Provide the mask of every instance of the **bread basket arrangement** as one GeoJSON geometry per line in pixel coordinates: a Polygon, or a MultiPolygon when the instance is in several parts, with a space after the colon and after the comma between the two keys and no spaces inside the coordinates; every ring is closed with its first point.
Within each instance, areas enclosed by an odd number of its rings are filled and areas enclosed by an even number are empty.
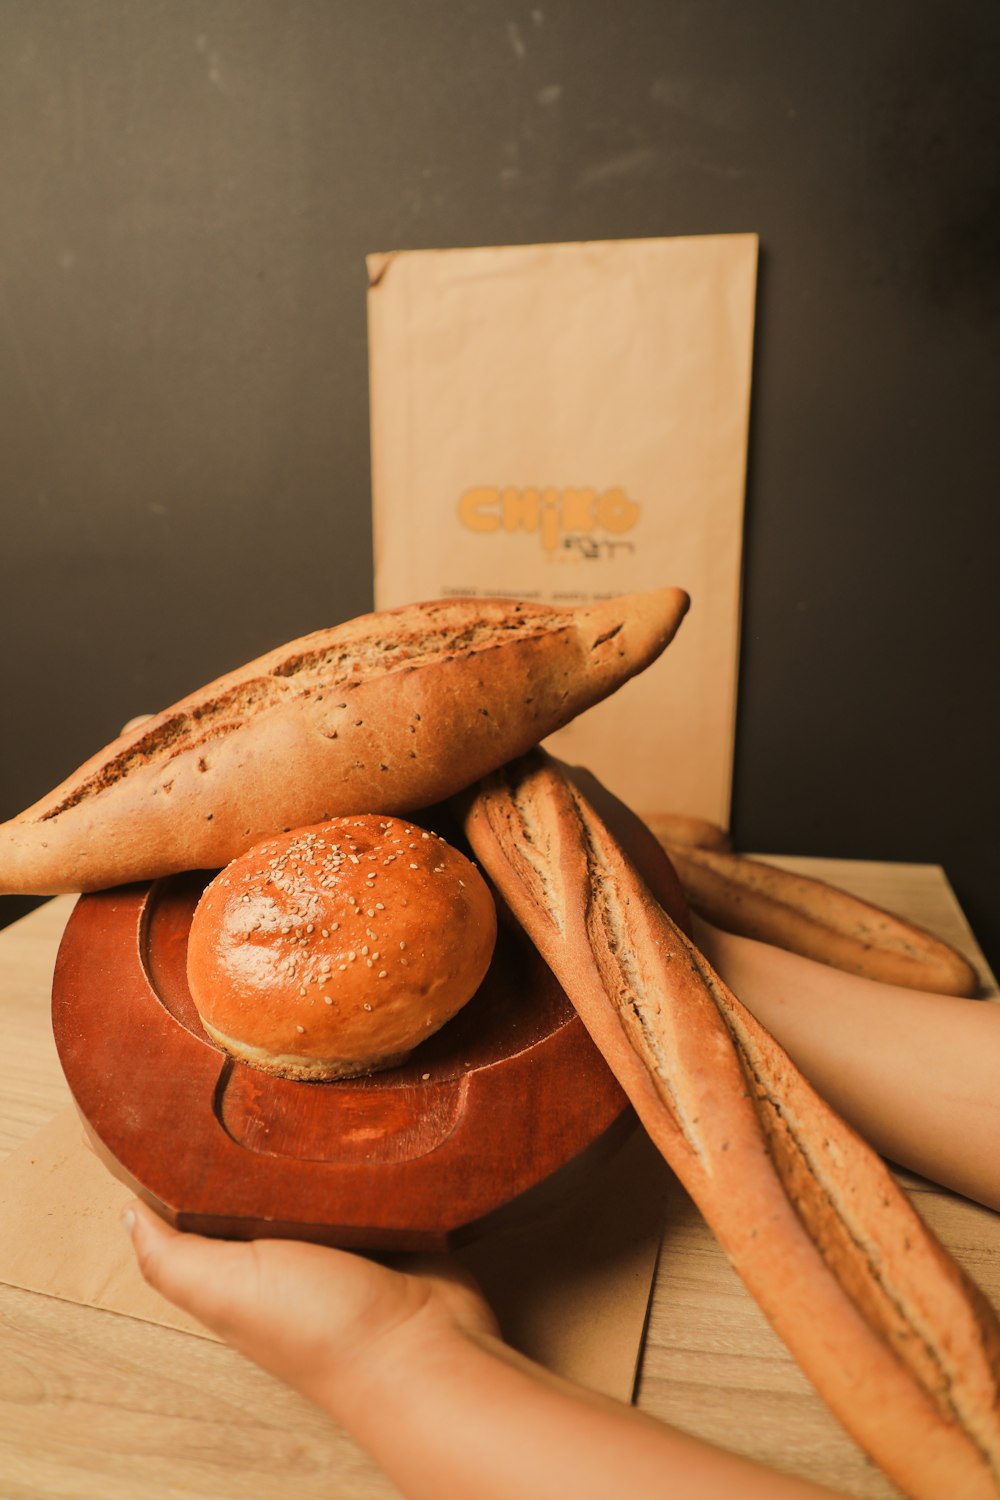
{"type": "MultiPolygon", "coordinates": [[[[692,943],[689,913],[850,971],[953,994],[974,994],[977,977],[962,957],[930,935],[834,890],[732,855],[719,832],[677,817],[654,830],[539,747],[549,735],[643,670],[668,647],[689,605],[681,589],[665,589],[574,608],[484,599],[436,601],[366,616],[281,647],[131,728],[30,809],[0,827],[0,893],[102,892],[103,926],[78,924],[56,970],[106,1014],[117,996],[98,992],[125,950],[129,967],[119,1023],[102,1028],[101,1097],[84,1115],[110,1107],[129,1067],[152,1100],[165,1068],[136,1038],[187,1036],[157,1105],[154,1129],[171,1155],[184,1155],[186,1120],[202,1098],[243,1090],[238,1111],[216,1113],[226,1141],[245,1129],[262,1176],[329,1154],[305,1114],[287,1114],[294,1143],[270,1141],[265,1099],[355,1091],[351,1191],[365,1194],[365,1117],[381,1078],[393,1077],[422,1172],[460,1135],[456,1105],[476,1069],[435,1069],[433,1048],[456,1027],[468,1062],[476,1046],[472,999],[509,934],[531,956],[499,995],[493,1014],[500,1035],[506,994],[520,994],[520,1032],[504,1053],[510,1071],[558,1035],[567,1094],[593,1092],[591,1141],[614,1126],[627,1102],[701,1211],[758,1304],[846,1429],[907,1496],[995,1497],[1000,1473],[1000,1325],[992,1308],[930,1232],[877,1154],[827,1106],[692,943]],[[552,1023],[531,1032],[533,995],[552,1023]],[[338,1024],[351,1043],[337,1053],[338,1024]],[[159,989],[155,1015],[143,997],[159,989]]],[[[79,1023],[65,1018],[56,1038],[65,1064],[89,1045],[79,1023]]],[[[513,1109],[533,1127],[531,1080],[525,1072],[513,1109]]],[[[571,1132],[551,1144],[553,1164],[588,1144],[571,1132]]],[[[476,1178],[477,1160],[455,1154],[451,1186],[476,1178]]],[[[501,1077],[495,1057],[478,1068],[482,1080],[501,1077]]]]}

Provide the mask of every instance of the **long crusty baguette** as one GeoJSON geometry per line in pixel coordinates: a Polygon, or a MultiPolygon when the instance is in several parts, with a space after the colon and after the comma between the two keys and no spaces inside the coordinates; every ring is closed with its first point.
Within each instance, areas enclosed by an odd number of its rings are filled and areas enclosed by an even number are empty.
{"type": "Polygon", "coordinates": [[[358,811],[404,812],[441,800],[532,745],[611,692],[654,660],[669,643],[688,606],[687,594],[674,588],[573,608],[484,599],[438,601],[376,613],[306,636],[257,659],[126,732],[37,804],[0,827],[0,894],[90,890],[192,868],[219,868],[271,833],[358,811]]]}
{"type": "Polygon", "coordinates": [[[731,850],[731,837],[727,830],[710,820],[696,816],[665,812],[643,813],[644,821],[651,831],[662,844],[708,849],[731,850]]]}
{"type": "Polygon", "coordinates": [[[630,862],[660,904],[689,937],[692,933],[691,912],[681,883],[657,836],[651,830],[646,819],[642,819],[624,802],[614,794],[586,767],[567,764],[549,755],[552,764],[577,790],[609,827],[613,828],[617,839],[630,862]]]}
{"type": "Polygon", "coordinates": [[[657,1146],[693,1197],[744,1281],[809,1378],[856,1440],[912,1500],[988,1500],[1000,1494],[1000,1327],[991,1306],[930,1233],[883,1163],[820,1098],[659,905],[597,813],[550,760],[536,752],[492,775],[463,798],[465,831],[479,860],[564,987],[657,1146]]]}
{"type": "Polygon", "coordinates": [[[915,989],[966,997],[975,995],[979,984],[975,969],[961,953],[935,935],[823,881],[788,872],[769,864],[723,851],[691,847],[667,840],[666,847],[692,907],[706,920],[727,931],[764,941],[851,973],[915,989]]]}

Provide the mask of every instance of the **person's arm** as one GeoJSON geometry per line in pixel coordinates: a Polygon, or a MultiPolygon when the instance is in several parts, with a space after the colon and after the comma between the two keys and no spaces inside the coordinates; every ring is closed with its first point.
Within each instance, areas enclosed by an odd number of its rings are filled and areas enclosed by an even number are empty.
{"type": "Polygon", "coordinates": [[[173,1232],[138,1202],[132,1209],[131,1234],[141,1270],[151,1284],[265,1369],[316,1402],[369,1453],[408,1500],[552,1500],[604,1500],[620,1494],[638,1500],[835,1500],[831,1490],[768,1469],[689,1437],[627,1406],[585,1391],[543,1370],[505,1345],[482,1298],[445,1267],[419,1275],[403,1273],[351,1254],[277,1240],[237,1244],[173,1232]]]}
{"type": "Polygon", "coordinates": [[[884,1157],[1000,1211],[1000,1032],[1000,1004],[918,992],[851,975],[765,944],[722,932],[695,917],[694,940],[727,985],[780,1044],[820,1094],[884,1157]]]}

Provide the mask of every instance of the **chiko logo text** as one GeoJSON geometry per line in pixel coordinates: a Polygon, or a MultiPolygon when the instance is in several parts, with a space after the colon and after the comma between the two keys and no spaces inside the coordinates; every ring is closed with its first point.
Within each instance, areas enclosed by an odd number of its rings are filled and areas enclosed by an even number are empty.
{"type": "Polygon", "coordinates": [[[516,487],[477,486],[464,491],[457,506],[461,524],[476,533],[521,532],[536,533],[547,556],[561,560],[608,558],[621,551],[633,553],[635,544],[624,536],[634,528],[641,513],[641,505],[627,497],[623,488],[615,487],[599,491],[592,488],[516,487]]]}

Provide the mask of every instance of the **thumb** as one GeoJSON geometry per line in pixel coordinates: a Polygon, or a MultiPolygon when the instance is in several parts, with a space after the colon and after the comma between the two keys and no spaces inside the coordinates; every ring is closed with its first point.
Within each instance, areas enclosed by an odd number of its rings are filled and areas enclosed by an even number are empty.
{"type": "Polygon", "coordinates": [[[139,1200],[134,1200],[125,1209],[121,1219],[130,1236],[140,1272],[147,1283],[172,1303],[185,1310],[222,1338],[232,1338],[233,1316],[247,1290],[247,1278],[254,1276],[255,1258],[247,1245],[211,1239],[174,1229],[139,1200]]]}

